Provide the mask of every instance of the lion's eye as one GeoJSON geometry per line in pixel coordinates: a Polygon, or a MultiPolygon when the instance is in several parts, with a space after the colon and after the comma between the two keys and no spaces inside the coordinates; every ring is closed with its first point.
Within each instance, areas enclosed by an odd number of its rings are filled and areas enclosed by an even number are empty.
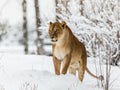
{"type": "Polygon", "coordinates": [[[58,30],[55,32],[58,33],[58,30]]]}
{"type": "Polygon", "coordinates": [[[59,30],[56,30],[55,33],[59,33],[59,30]]]}
{"type": "Polygon", "coordinates": [[[52,32],[50,29],[49,31],[50,35],[52,32]]]}

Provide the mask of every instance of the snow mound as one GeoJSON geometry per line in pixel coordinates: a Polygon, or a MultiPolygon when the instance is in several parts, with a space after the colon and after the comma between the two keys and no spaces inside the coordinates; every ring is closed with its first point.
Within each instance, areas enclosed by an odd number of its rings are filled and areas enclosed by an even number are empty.
{"type": "Polygon", "coordinates": [[[43,71],[31,70],[27,70],[29,71],[18,72],[17,74],[17,72],[8,77],[1,78],[4,80],[0,80],[3,82],[0,85],[1,88],[0,89],[1,90],[70,90],[68,89],[73,90],[77,90],[78,86],[80,85],[79,81],[75,76],[69,75],[63,75],[57,76],[47,71],[43,71]],[[5,86],[5,89],[4,88],[5,86]]]}
{"type": "Polygon", "coordinates": [[[64,75],[56,76],[47,71],[35,71],[31,70],[33,71],[28,70],[30,71],[26,71],[16,74],[12,75],[9,81],[8,82],[7,87],[6,85],[7,89],[5,90],[11,90],[9,89],[14,90],[68,90],[70,87],[70,90],[77,90],[74,88],[78,88],[79,84],[79,80],[74,77],[75,76],[69,75],[64,75]]]}
{"type": "Polygon", "coordinates": [[[69,74],[63,75],[55,75],[54,72],[53,64],[51,59],[52,59],[51,57],[47,56],[29,55],[25,55],[11,54],[0,54],[0,90],[87,90],[89,87],[89,90],[98,90],[98,88],[94,86],[93,85],[95,85],[95,82],[91,83],[94,84],[91,86],[91,84],[87,84],[85,83],[86,81],[89,83],[88,78],[85,79],[83,83],[80,82],[78,78],[74,76],[69,74]]]}
{"type": "MultiPolygon", "coordinates": [[[[9,76],[2,78],[2,83],[0,83],[0,90],[80,90],[78,89],[87,90],[88,88],[89,87],[86,87],[80,83],[80,81],[74,76],[69,74],[65,75],[60,75],[58,76],[51,73],[47,71],[30,70],[29,70],[25,70],[27,71],[17,72],[9,76]]],[[[91,89],[89,88],[89,90],[97,90],[92,88],[91,89]]]]}

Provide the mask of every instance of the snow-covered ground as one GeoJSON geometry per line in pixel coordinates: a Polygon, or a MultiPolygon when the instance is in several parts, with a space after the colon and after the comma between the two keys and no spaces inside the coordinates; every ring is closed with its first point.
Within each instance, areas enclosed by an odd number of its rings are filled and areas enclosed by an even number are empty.
{"type": "MultiPolygon", "coordinates": [[[[85,76],[84,81],[81,83],[78,79],[78,78],[74,76],[69,74],[63,75],[58,76],[54,74],[54,69],[52,61],[52,57],[46,56],[30,55],[14,54],[10,54],[0,53],[0,90],[89,90],[105,90],[102,88],[98,88],[97,84],[97,80],[93,78],[86,73],[85,76]]],[[[111,70],[111,77],[110,86],[110,90],[120,90],[120,76],[119,78],[120,73],[120,69],[117,67],[112,67],[111,70]]],[[[94,64],[88,62],[88,66],[93,73],[95,73],[95,71],[94,64]]],[[[104,70],[103,71],[104,73],[104,70]]]]}

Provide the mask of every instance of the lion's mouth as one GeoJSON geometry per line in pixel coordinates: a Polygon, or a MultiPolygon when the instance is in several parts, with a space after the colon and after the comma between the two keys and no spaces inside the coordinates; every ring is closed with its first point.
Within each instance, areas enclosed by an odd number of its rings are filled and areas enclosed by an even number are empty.
{"type": "Polygon", "coordinates": [[[50,40],[53,42],[57,42],[57,40],[55,39],[50,40]]]}

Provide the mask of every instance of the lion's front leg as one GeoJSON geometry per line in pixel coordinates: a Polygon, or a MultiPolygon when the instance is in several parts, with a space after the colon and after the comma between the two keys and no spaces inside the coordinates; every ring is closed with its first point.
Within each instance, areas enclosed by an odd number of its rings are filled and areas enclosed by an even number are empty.
{"type": "Polygon", "coordinates": [[[54,56],[53,57],[53,61],[55,72],[55,74],[60,75],[60,73],[61,61],[59,60],[54,56]]]}
{"type": "Polygon", "coordinates": [[[62,74],[66,74],[67,71],[71,60],[71,55],[66,55],[63,60],[62,73],[62,74]]]}

